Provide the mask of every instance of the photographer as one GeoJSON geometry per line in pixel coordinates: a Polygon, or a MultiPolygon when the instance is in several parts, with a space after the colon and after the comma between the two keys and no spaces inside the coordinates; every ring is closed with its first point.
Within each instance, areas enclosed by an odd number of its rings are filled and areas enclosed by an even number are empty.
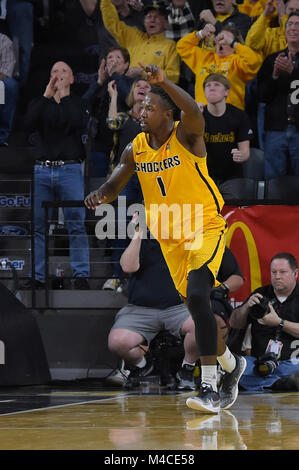
{"type": "Polygon", "coordinates": [[[262,390],[267,387],[277,390],[299,390],[299,358],[296,358],[296,348],[298,351],[299,325],[299,289],[297,281],[298,268],[296,259],[290,253],[278,253],[272,259],[270,263],[271,284],[257,288],[240,307],[234,309],[230,318],[230,327],[240,329],[245,329],[251,324],[251,356],[246,356],[247,366],[239,385],[248,390],[262,390]]]}

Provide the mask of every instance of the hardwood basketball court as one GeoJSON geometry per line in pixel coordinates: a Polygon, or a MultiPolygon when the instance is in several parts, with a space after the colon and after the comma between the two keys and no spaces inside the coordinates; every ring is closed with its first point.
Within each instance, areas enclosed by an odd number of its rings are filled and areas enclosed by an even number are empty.
{"type": "Polygon", "coordinates": [[[131,390],[106,388],[100,383],[74,382],[46,386],[0,388],[0,450],[102,450],[113,451],[136,450],[183,450],[187,451],[208,450],[299,450],[299,393],[256,393],[240,392],[238,399],[232,408],[217,415],[206,415],[187,408],[185,402],[190,393],[171,391],[153,384],[148,387],[131,390]]]}

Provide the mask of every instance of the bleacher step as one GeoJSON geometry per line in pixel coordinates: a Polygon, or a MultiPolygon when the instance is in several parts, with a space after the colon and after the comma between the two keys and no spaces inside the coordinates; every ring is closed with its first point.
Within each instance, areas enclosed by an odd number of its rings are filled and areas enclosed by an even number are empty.
{"type": "Polygon", "coordinates": [[[112,291],[94,290],[72,290],[63,289],[59,290],[49,290],[48,293],[44,290],[39,290],[35,291],[35,300],[31,291],[19,290],[16,295],[19,300],[28,308],[34,308],[41,309],[45,308],[58,309],[97,309],[106,310],[111,309],[113,310],[122,308],[123,306],[127,304],[127,297],[121,293],[112,291]],[[32,300],[35,301],[32,305],[32,300]]]}

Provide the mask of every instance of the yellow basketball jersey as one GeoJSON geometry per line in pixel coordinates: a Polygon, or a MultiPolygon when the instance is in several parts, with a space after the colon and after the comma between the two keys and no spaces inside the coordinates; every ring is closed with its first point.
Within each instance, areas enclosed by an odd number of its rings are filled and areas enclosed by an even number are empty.
{"type": "Polygon", "coordinates": [[[168,139],[158,150],[154,150],[148,143],[148,133],[139,133],[133,141],[133,151],[137,174],[141,185],[145,204],[147,223],[150,230],[157,240],[168,245],[168,249],[187,240],[191,240],[194,233],[204,232],[204,228],[220,213],[224,203],[223,199],[216,185],[209,175],[207,170],[206,157],[198,157],[186,149],[178,140],[176,136],[177,127],[179,122],[176,122],[173,131],[168,139]]]}

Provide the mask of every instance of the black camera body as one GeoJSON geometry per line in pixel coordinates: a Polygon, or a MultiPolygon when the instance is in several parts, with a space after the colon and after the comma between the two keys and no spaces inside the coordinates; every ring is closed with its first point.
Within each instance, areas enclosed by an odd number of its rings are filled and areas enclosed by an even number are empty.
{"type": "Polygon", "coordinates": [[[262,297],[264,298],[260,299],[260,303],[253,305],[249,310],[249,315],[256,320],[262,318],[267,314],[269,313],[269,305],[268,307],[269,302],[274,303],[276,302],[264,296],[262,297]]]}
{"type": "Polygon", "coordinates": [[[265,377],[273,373],[276,368],[279,364],[279,361],[277,355],[273,352],[268,352],[261,356],[255,361],[254,372],[258,375],[262,377],[265,377]]]}

